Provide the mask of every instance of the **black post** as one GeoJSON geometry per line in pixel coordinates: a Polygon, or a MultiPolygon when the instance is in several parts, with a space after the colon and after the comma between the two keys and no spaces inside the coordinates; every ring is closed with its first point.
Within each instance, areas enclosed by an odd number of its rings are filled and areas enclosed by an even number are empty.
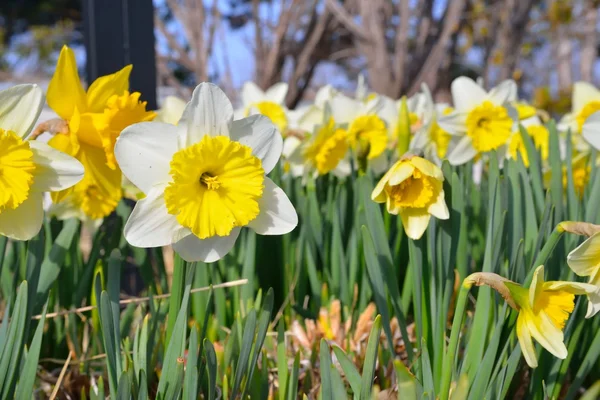
{"type": "Polygon", "coordinates": [[[134,64],[130,80],[130,91],[138,91],[142,93],[142,99],[148,102],[148,109],[156,109],[156,65],[155,60],[154,13],[152,0],[83,0],[84,26],[85,42],[87,58],[87,79],[90,83],[97,77],[115,72],[128,64],[134,64]]]}

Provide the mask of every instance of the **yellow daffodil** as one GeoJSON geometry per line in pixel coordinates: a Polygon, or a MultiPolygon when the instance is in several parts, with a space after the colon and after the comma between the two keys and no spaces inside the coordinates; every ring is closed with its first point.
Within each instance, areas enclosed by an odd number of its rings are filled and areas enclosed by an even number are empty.
{"type": "Polygon", "coordinates": [[[85,177],[79,184],[67,190],[56,193],[52,196],[54,203],[63,202],[81,211],[88,217],[94,219],[103,218],[112,212],[121,198],[121,174],[114,156],[114,147],[117,137],[124,128],[134,123],[154,119],[155,113],[146,110],[146,103],[140,101],[140,93],[130,93],[128,89],[131,66],[127,66],[116,73],[98,78],[85,91],[78,75],[74,54],[72,50],[64,46],[60,54],[56,69],[48,88],[48,104],[65,123],[67,132],[59,132],[49,142],[50,146],[69,154],[81,161],[85,169],[85,177]]]}
{"type": "Polygon", "coordinates": [[[513,120],[505,106],[516,100],[516,85],[514,81],[508,80],[503,82],[488,92],[474,81],[466,77],[459,77],[452,82],[451,88],[455,110],[451,113],[438,119],[438,124],[445,130],[459,139],[447,156],[450,163],[454,165],[463,164],[483,153],[499,149],[507,143],[512,134],[513,120]]]}
{"type": "Polygon", "coordinates": [[[44,214],[42,193],[48,191],[64,190],[74,185],[82,179],[84,171],[81,163],[68,155],[54,149],[44,143],[27,138],[43,107],[44,97],[41,89],[36,85],[18,85],[0,92],[0,234],[16,240],[30,240],[41,230],[44,214]]]}
{"type": "Polygon", "coordinates": [[[246,82],[242,88],[241,94],[243,106],[243,115],[239,115],[245,117],[250,115],[261,114],[269,118],[277,127],[282,135],[286,134],[288,123],[287,111],[284,105],[288,89],[288,84],[280,82],[274,85],[265,91],[261,90],[254,82],[246,82]]]}
{"type": "Polygon", "coordinates": [[[386,203],[387,211],[392,214],[400,214],[405,231],[408,237],[415,240],[420,238],[426,230],[431,216],[441,219],[449,219],[449,214],[444,196],[443,183],[444,179],[441,169],[429,161],[417,156],[407,156],[394,164],[378,183],[372,193],[371,199],[379,203],[386,203]]]}
{"type": "Polygon", "coordinates": [[[142,122],[127,127],[117,139],[115,155],[123,172],[132,183],[147,195],[137,203],[124,229],[125,238],[130,244],[140,247],[155,247],[172,245],[184,260],[212,262],[224,257],[232,248],[242,227],[249,227],[259,234],[276,235],[288,233],[297,226],[298,218],[295,209],[283,191],[266,176],[278,163],[282,150],[283,139],[271,121],[266,116],[256,115],[234,121],[232,104],[216,85],[202,83],[195,90],[177,126],[160,122],[142,122]]]}
{"type": "Polygon", "coordinates": [[[567,261],[569,266],[578,276],[589,277],[589,283],[595,286],[596,292],[590,295],[586,317],[588,318],[593,316],[600,311],[600,231],[591,236],[575,249],[568,254],[567,261]]]}
{"type": "Polygon", "coordinates": [[[334,170],[345,157],[348,149],[348,144],[346,132],[342,129],[336,127],[332,118],[329,121],[318,128],[313,136],[306,142],[306,146],[303,149],[303,156],[304,160],[316,169],[321,176],[334,170]]]}
{"type": "MultiPolygon", "coordinates": [[[[542,162],[543,161],[547,160],[549,155],[549,131],[541,122],[538,117],[533,117],[522,122],[523,126],[533,141],[535,148],[540,152],[542,162]]],[[[520,131],[515,131],[511,137],[508,148],[508,158],[517,159],[517,154],[520,154],[526,167],[529,167],[529,160],[525,144],[521,135],[520,131]]]]}
{"type": "Polygon", "coordinates": [[[544,266],[539,266],[535,271],[529,289],[513,282],[507,281],[503,284],[509,289],[512,299],[518,308],[517,335],[524,358],[530,367],[535,368],[538,364],[535,350],[532,339],[534,339],[555,356],[564,360],[568,354],[564,341],[563,331],[565,324],[574,308],[574,295],[586,295],[593,294],[596,290],[595,286],[583,283],[560,281],[544,281],[544,266]]]}

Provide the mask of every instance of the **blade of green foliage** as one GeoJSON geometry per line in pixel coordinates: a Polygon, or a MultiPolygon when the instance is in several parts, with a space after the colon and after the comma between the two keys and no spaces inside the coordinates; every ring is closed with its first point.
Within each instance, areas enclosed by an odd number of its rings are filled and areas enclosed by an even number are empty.
{"type": "Polygon", "coordinates": [[[321,338],[320,345],[319,358],[320,362],[321,386],[320,391],[322,399],[334,399],[334,396],[331,378],[331,358],[329,346],[325,340],[321,338]]]}
{"type": "Polygon", "coordinates": [[[19,375],[19,381],[17,386],[15,398],[18,399],[25,399],[29,394],[33,392],[36,375],[44,330],[44,326],[46,318],[47,305],[44,305],[42,312],[41,317],[36,328],[33,339],[23,366],[19,375]]]}
{"type": "Polygon", "coordinates": [[[148,398],[148,383],[145,370],[141,369],[138,376],[139,376],[138,380],[139,380],[140,389],[138,395],[138,400],[147,400],[148,398]]]}
{"type": "Polygon", "coordinates": [[[131,398],[131,383],[128,376],[127,372],[123,372],[119,380],[118,387],[118,389],[116,399],[119,400],[130,400],[131,398]]]}
{"type": "Polygon", "coordinates": [[[25,325],[27,314],[27,303],[28,285],[27,281],[23,281],[20,285],[18,290],[16,299],[5,342],[0,357],[0,388],[1,398],[5,399],[12,398],[15,387],[17,370],[20,366],[21,354],[22,354],[25,336],[25,325]]]}
{"type": "Polygon", "coordinates": [[[379,314],[375,319],[368,339],[363,368],[361,384],[360,397],[361,400],[370,400],[372,394],[373,382],[375,374],[379,344],[379,340],[381,333],[381,317],[379,314]]]}
{"type": "Polygon", "coordinates": [[[342,349],[337,346],[332,346],[333,351],[344,373],[346,379],[355,395],[359,396],[361,389],[361,376],[359,372],[350,358],[346,355],[342,349]]]}
{"type": "Polygon", "coordinates": [[[418,399],[418,391],[417,393],[418,384],[417,380],[400,360],[394,360],[394,368],[396,373],[398,389],[398,400],[409,400],[418,399]]]}
{"type": "Polygon", "coordinates": [[[231,396],[234,398],[237,396],[241,386],[242,380],[247,371],[248,366],[250,362],[250,356],[255,336],[257,315],[255,309],[251,309],[246,317],[243,332],[241,347],[236,366],[235,377],[231,392],[231,396]]]}
{"type": "Polygon", "coordinates": [[[187,359],[186,363],[187,367],[185,373],[183,387],[183,399],[197,399],[197,393],[198,375],[197,370],[199,345],[198,342],[198,332],[196,327],[193,327],[190,334],[188,346],[187,359]]]}
{"type": "Polygon", "coordinates": [[[298,380],[299,376],[300,354],[296,353],[294,360],[293,366],[289,378],[287,388],[287,400],[293,400],[297,399],[298,393],[298,380]]]}
{"type": "Polygon", "coordinates": [[[208,339],[204,339],[204,347],[206,359],[206,366],[208,378],[208,400],[214,400],[216,397],[217,388],[216,384],[217,380],[217,359],[213,344],[208,339]]]}
{"type": "Polygon", "coordinates": [[[288,379],[288,370],[286,349],[285,336],[285,329],[283,321],[278,324],[277,349],[277,374],[279,387],[278,394],[278,400],[285,400],[286,396],[285,388],[287,387],[288,379]]]}

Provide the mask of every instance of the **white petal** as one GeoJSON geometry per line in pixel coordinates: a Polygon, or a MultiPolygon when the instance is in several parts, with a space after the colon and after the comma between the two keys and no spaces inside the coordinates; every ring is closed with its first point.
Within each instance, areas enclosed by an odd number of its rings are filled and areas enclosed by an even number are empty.
{"type": "Polygon", "coordinates": [[[57,191],[66,189],[78,183],[84,177],[84,166],[76,159],[43,143],[35,140],[29,142],[33,155],[33,160],[36,165],[33,189],[40,191],[57,191]]]}
{"type": "Polygon", "coordinates": [[[294,136],[287,136],[283,143],[282,157],[288,158],[297,152],[297,149],[301,146],[302,142],[298,137],[294,136]]]}
{"type": "Polygon", "coordinates": [[[483,88],[470,78],[462,76],[454,80],[451,85],[451,90],[455,109],[459,111],[467,112],[483,102],[486,98],[487,94],[483,88]]]}
{"type": "Polygon", "coordinates": [[[600,150],[600,112],[595,112],[587,118],[582,128],[582,135],[587,142],[593,147],[598,150],[600,150]]]}
{"type": "Polygon", "coordinates": [[[548,351],[559,359],[564,359],[568,356],[568,351],[564,343],[564,335],[562,331],[558,329],[546,314],[542,312],[539,315],[539,328],[535,322],[533,322],[528,324],[532,336],[537,341],[548,351]]]}
{"type": "Polygon", "coordinates": [[[158,111],[157,116],[153,121],[159,122],[163,122],[172,124],[176,125],[181,118],[186,105],[185,101],[177,97],[173,96],[167,96],[164,100],[162,106],[158,111]]]}
{"type": "Polygon", "coordinates": [[[261,115],[254,115],[243,119],[232,122],[230,135],[232,140],[237,141],[252,148],[252,154],[261,159],[263,168],[266,175],[275,167],[282,153],[283,147],[283,139],[280,133],[268,117],[261,115]]]}
{"type": "Polygon", "coordinates": [[[260,214],[247,225],[257,233],[264,235],[280,235],[288,233],[294,229],[298,223],[298,216],[294,207],[287,196],[282,189],[277,186],[271,179],[265,178],[265,186],[262,197],[259,201],[260,214]]]}
{"type": "Polygon", "coordinates": [[[241,97],[244,108],[249,106],[255,103],[261,102],[266,100],[266,94],[253,82],[249,81],[245,82],[241,90],[241,97]]]}
{"type": "Polygon", "coordinates": [[[439,116],[437,122],[440,128],[452,135],[458,135],[466,133],[467,128],[466,123],[467,113],[455,111],[447,115],[439,116]]]}
{"type": "Polygon", "coordinates": [[[314,104],[319,108],[324,108],[326,103],[328,103],[332,98],[338,94],[338,91],[328,84],[328,85],[322,87],[316,92],[314,104]]]}
{"type": "Polygon", "coordinates": [[[124,175],[137,187],[145,193],[149,192],[153,185],[168,183],[171,179],[169,173],[172,156],[177,150],[177,127],[170,124],[158,122],[143,122],[127,127],[118,137],[115,147],[115,156],[124,175]]]}
{"type": "Polygon", "coordinates": [[[42,91],[39,86],[30,84],[23,84],[14,86],[10,88],[0,91],[0,129],[14,132],[21,137],[28,135],[36,122],[44,104],[44,96],[42,91]]]}
{"type": "Polygon", "coordinates": [[[455,165],[461,165],[466,163],[471,160],[475,157],[477,153],[476,149],[472,145],[472,141],[470,137],[464,135],[448,153],[447,158],[450,164],[455,165]]]}
{"type": "Polygon", "coordinates": [[[370,160],[369,161],[369,168],[377,175],[381,175],[387,171],[390,163],[389,164],[388,156],[385,152],[380,155],[370,160]]]}
{"type": "Polygon", "coordinates": [[[209,263],[214,262],[224,257],[233,247],[240,232],[240,228],[238,227],[233,229],[230,235],[225,237],[219,236],[214,236],[203,240],[192,234],[173,244],[173,249],[185,260],[189,262],[196,261],[200,261],[209,263]]]}
{"type": "Polygon", "coordinates": [[[338,163],[336,167],[331,171],[336,177],[340,178],[344,178],[350,175],[352,171],[351,164],[349,160],[347,159],[343,159],[338,162],[338,163]]]}
{"type": "Polygon", "coordinates": [[[131,245],[142,248],[159,247],[172,244],[176,232],[183,229],[174,215],[168,213],[164,199],[164,187],[157,186],[151,189],[145,198],[138,201],[125,226],[124,231],[124,235],[126,239],[131,245]]]}
{"type": "Polygon", "coordinates": [[[502,82],[497,86],[492,89],[488,94],[488,99],[497,105],[502,105],[508,102],[513,102],[517,100],[517,86],[514,81],[509,79],[502,82]]]}
{"type": "Polygon", "coordinates": [[[38,234],[42,226],[44,214],[43,207],[43,198],[41,192],[32,191],[29,195],[27,199],[15,209],[5,209],[0,212],[0,234],[16,240],[29,240],[38,234]]]}
{"type": "Polygon", "coordinates": [[[600,91],[596,87],[589,83],[581,81],[574,83],[573,87],[572,110],[572,114],[578,114],[583,108],[587,104],[592,101],[596,101],[600,100],[600,91]]]}
{"type": "Polygon", "coordinates": [[[336,123],[341,124],[348,123],[358,116],[362,103],[358,101],[341,94],[338,94],[329,101],[331,109],[332,115],[336,123]]]}
{"type": "Polygon", "coordinates": [[[268,89],[265,94],[268,100],[281,105],[285,104],[285,98],[287,94],[288,90],[288,83],[280,82],[275,84],[268,89]]]}
{"type": "Polygon", "coordinates": [[[204,135],[208,135],[215,136],[220,135],[229,136],[229,126],[233,119],[233,108],[230,101],[222,90],[217,86],[213,84],[204,82],[198,85],[193,92],[191,101],[187,104],[182,117],[178,124],[181,128],[179,132],[179,148],[185,148],[200,141],[204,135]]]}

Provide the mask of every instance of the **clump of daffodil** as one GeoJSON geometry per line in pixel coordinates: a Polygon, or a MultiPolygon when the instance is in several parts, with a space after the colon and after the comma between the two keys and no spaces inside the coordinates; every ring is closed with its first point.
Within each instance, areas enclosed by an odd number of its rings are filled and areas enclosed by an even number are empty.
{"type": "Polygon", "coordinates": [[[439,126],[445,131],[456,136],[457,142],[447,154],[448,161],[454,165],[464,164],[477,156],[493,150],[499,150],[507,143],[513,132],[513,120],[506,106],[516,100],[516,83],[511,80],[504,81],[487,93],[481,86],[471,79],[466,77],[459,77],[452,82],[451,88],[454,105],[454,111],[438,119],[439,126]]]}
{"type": "Polygon", "coordinates": [[[261,90],[254,82],[246,82],[242,88],[241,93],[243,109],[241,110],[243,115],[238,116],[243,117],[256,114],[261,114],[269,118],[277,127],[282,135],[286,135],[288,124],[288,118],[287,111],[285,107],[285,100],[288,90],[288,84],[281,82],[272,86],[265,91],[261,90]]]}
{"type": "MultiPolygon", "coordinates": [[[[547,161],[549,154],[549,131],[542,123],[538,117],[534,116],[522,121],[522,125],[525,129],[527,133],[531,138],[535,147],[540,153],[542,161],[547,161]]],[[[516,130],[513,134],[509,142],[507,156],[513,159],[517,159],[519,153],[523,161],[525,166],[529,168],[529,159],[523,138],[519,130],[516,130]]]]}
{"type": "Polygon", "coordinates": [[[578,247],[569,253],[567,260],[569,266],[578,276],[589,277],[589,283],[596,288],[596,292],[589,296],[589,302],[586,317],[588,318],[593,316],[600,311],[600,230],[594,233],[578,247]]]}
{"type": "Polygon", "coordinates": [[[432,215],[440,219],[449,219],[449,213],[444,196],[443,183],[444,179],[441,169],[426,159],[411,155],[406,155],[392,166],[379,182],[373,191],[371,196],[373,200],[379,203],[386,203],[387,212],[395,215],[400,214],[404,229],[408,237],[415,240],[420,238],[426,230],[432,215]]]}
{"type": "Polygon", "coordinates": [[[263,115],[256,115],[233,121],[233,108],[228,98],[216,85],[203,83],[196,88],[177,125],[158,122],[144,122],[131,125],[122,132],[117,141],[115,155],[123,172],[130,181],[144,192],[145,197],[137,203],[124,229],[125,239],[136,247],[155,247],[171,245],[184,260],[212,262],[224,257],[232,248],[242,227],[249,227],[259,234],[276,235],[288,233],[297,225],[298,219],[295,209],[283,191],[266,176],[277,164],[281,155],[283,139],[271,121],[263,115]]]}
{"type": "Polygon", "coordinates": [[[564,341],[563,330],[566,322],[573,311],[575,295],[593,295],[597,289],[591,284],[563,281],[544,281],[544,267],[540,266],[535,269],[530,286],[525,287],[493,273],[475,273],[466,278],[463,286],[469,289],[473,284],[478,286],[485,285],[492,287],[505,299],[510,307],[518,311],[516,330],[522,353],[527,363],[532,369],[538,366],[535,350],[532,339],[534,339],[555,356],[564,360],[568,354],[564,341]]]}
{"type": "Polygon", "coordinates": [[[59,116],[63,124],[56,134],[49,142],[51,146],[76,158],[84,165],[85,171],[84,179],[72,188],[53,194],[52,198],[55,203],[64,203],[58,208],[75,208],[73,214],[92,219],[100,219],[111,213],[116,207],[122,196],[121,184],[122,176],[114,157],[114,146],[117,138],[122,130],[133,123],[150,120],[155,117],[155,112],[146,111],[146,103],[140,101],[140,93],[130,93],[128,89],[131,64],[116,73],[98,78],[85,91],[80,80],[73,51],[64,45],[61,51],[55,72],[49,84],[47,96],[48,104],[59,116]]]}
{"type": "Polygon", "coordinates": [[[0,234],[16,240],[30,240],[40,231],[44,216],[42,192],[63,190],[72,186],[82,179],[84,171],[80,162],[68,155],[54,149],[42,142],[27,139],[43,107],[44,97],[41,89],[35,85],[18,85],[0,92],[0,234]]]}

